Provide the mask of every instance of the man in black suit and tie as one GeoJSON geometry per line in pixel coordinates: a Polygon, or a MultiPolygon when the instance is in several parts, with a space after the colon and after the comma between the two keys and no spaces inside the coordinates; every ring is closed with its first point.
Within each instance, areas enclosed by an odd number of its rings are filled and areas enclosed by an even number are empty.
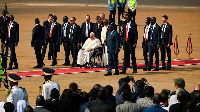
{"type": "Polygon", "coordinates": [[[172,44],[172,25],[171,25],[167,22],[168,18],[169,17],[165,15],[163,16],[162,17],[163,24],[161,26],[161,44],[160,49],[161,53],[162,67],[161,66],[160,70],[166,70],[164,69],[170,70],[171,68],[171,51],[170,47],[172,44]],[[168,60],[167,64],[167,68],[166,69],[165,58],[165,50],[167,53],[168,60]]]}
{"type": "Polygon", "coordinates": [[[68,18],[69,17],[65,16],[63,18],[63,24],[61,26],[61,40],[60,40],[63,45],[65,53],[65,61],[63,65],[67,66],[70,65],[69,55],[70,53],[70,46],[69,37],[69,33],[70,23],[68,22],[68,18]]]}
{"type": "Polygon", "coordinates": [[[1,45],[1,52],[4,53],[5,42],[7,30],[7,27],[8,29],[7,25],[10,21],[10,19],[7,15],[6,17],[6,12],[4,9],[2,12],[2,16],[0,18],[0,31],[1,45]]]}
{"type": "Polygon", "coordinates": [[[33,29],[32,33],[32,37],[31,46],[34,47],[35,52],[37,61],[37,66],[33,67],[36,68],[41,68],[43,67],[42,52],[41,54],[42,47],[44,44],[45,33],[45,29],[44,27],[40,25],[40,22],[38,18],[36,18],[35,21],[35,27],[33,29]]]}
{"type": "Polygon", "coordinates": [[[94,24],[93,31],[94,32],[97,39],[101,40],[101,33],[103,25],[101,23],[101,18],[102,17],[98,16],[96,18],[96,23],[94,24]]]}
{"type": "MultiPolygon", "coordinates": [[[[17,69],[18,69],[18,65],[15,51],[15,47],[17,47],[19,40],[19,25],[18,23],[14,21],[14,16],[12,15],[10,15],[10,21],[7,25],[8,29],[7,32],[6,45],[7,43],[10,48],[11,53],[10,57],[10,61],[8,70],[17,69]],[[12,68],[13,62],[15,66],[12,68]]],[[[5,51],[8,52],[8,49],[5,51]]]]}
{"type": "Polygon", "coordinates": [[[60,36],[61,30],[61,26],[57,21],[57,16],[54,15],[53,17],[53,21],[50,26],[49,28],[50,30],[49,36],[51,40],[52,48],[51,53],[52,51],[52,57],[53,59],[51,67],[52,66],[58,65],[57,64],[57,48],[59,47],[57,47],[60,43],[60,36]]]}
{"type": "Polygon", "coordinates": [[[42,49],[42,60],[43,58],[43,61],[45,56],[48,43],[49,43],[49,49],[48,56],[48,60],[51,60],[52,52],[51,54],[52,48],[51,43],[50,39],[51,40],[49,37],[49,33],[50,31],[49,27],[51,24],[53,20],[53,15],[51,14],[48,15],[48,20],[47,20],[43,22],[43,26],[45,27],[45,44],[42,49]]]}
{"type": "Polygon", "coordinates": [[[44,108],[45,102],[44,97],[42,95],[38,95],[40,96],[37,96],[36,101],[36,107],[34,108],[34,112],[50,112],[50,111],[44,108]]]}
{"type": "Polygon", "coordinates": [[[78,52],[81,41],[81,31],[80,26],[76,24],[76,19],[75,17],[71,17],[70,22],[71,23],[69,31],[70,48],[71,52],[73,58],[72,67],[76,67],[77,59],[78,52]]]}
{"type": "Polygon", "coordinates": [[[114,63],[115,69],[115,73],[113,75],[119,75],[118,64],[118,53],[120,50],[119,51],[120,42],[120,38],[121,38],[119,33],[118,33],[116,29],[116,26],[113,22],[109,27],[109,29],[107,33],[106,43],[107,47],[108,57],[108,63],[107,74],[103,74],[106,76],[112,75],[112,69],[114,63]]]}
{"type": "Polygon", "coordinates": [[[136,22],[131,21],[131,18],[130,17],[126,17],[127,23],[128,24],[124,24],[122,29],[123,29],[122,39],[121,42],[123,46],[124,53],[124,57],[123,68],[122,72],[120,72],[120,74],[124,74],[126,73],[127,63],[128,63],[130,58],[130,53],[131,55],[131,57],[133,69],[133,73],[137,73],[137,67],[136,63],[135,50],[137,43],[138,37],[137,24],[134,23],[136,22]]]}
{"type": "Polygon", "coordinates": [[[85,20],[87,22],[82,23],[81,28],[81,33],[82,31],[81,36],[81,38],[82,46],[89,37],[90,39],[90,33],[93,32],[93,24],[94,23],[90,22],[90,16],[88,15],[86,15],[85,20]]]}
{"type": "Polygon", "coordinates": [[[156,22],[156,18],[154,17],[152,17],[151,19],[150,34],[149,40],[150,38],[149,47],[149,60],[148,65],[146,69],[143,69],[144,71],[149,70],[147,71],[151,71],[151,66],[153,62],[153,56],[155,53],[156,62],[155,60],[156,66],[156,68],[152,71],[159,71],[159,54],[158,49],[159,51],[160,41],[161,31],[160,27],[156,22]]]}
{"type": "Polygon", "coordinates": [[[144,32],[142,45],[143,51],[143,55],[145,63],[145,67],[142,69],[146,69],[148,64],[148,59],[149,45],[149,37],[150,31],[149,33],[150,29],[150,25],[151,19],[150,17],[147,17],[145,21],[146,24],[144,28],[144,32]]]}

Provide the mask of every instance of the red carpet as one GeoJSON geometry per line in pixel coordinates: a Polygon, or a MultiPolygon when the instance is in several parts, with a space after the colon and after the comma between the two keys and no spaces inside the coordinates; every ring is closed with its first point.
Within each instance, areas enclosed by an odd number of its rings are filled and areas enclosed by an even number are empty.
{"type": "MultiPolygon", "coordinates": [[[[56,69],[55,71],[55,75],[62,74],[80,73],[96,72],[102,71],[106,71],[108,69],[106,68],[62,68],[60,69],[56,69]]],[[[170,65],[174,66],[178,66],[193,65],[200,64],[200,59],[195,59],[193,60],[186,60],[174,61],[170,62],[173,63],[170,65]]],[[[39,76],[43,74],[43,71],[41,70],[37,70],[39,71],[25,71],[13,73],[23,77],[38,76],[39,76]]],[[[138,63],[137,66],[138,69],[140,69],[144,67],[145,66],[144,63],[138,63]]],[[[119,69],[122,69],[123,65],[119,65],[119,69]]],[[[155,62],[153,65],[155,66],[155,62]]],[[[161,62],[160,65],[161,67],[161,62]]],[[[8,74],[10,74],[9,72],[8,74]]]]}

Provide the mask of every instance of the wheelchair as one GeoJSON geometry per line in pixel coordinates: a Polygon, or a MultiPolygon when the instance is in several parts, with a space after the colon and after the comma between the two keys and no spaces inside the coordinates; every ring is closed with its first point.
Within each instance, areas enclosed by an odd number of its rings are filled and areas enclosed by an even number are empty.
{"type": "Polygon", "coordinates": [[[93,54],[92,54],[90,58],[90,62],[89,63],[85,63],[84,67],[87,68],[89,67],[92,68],[96,67],[99,68],[101,67],[102,59],[103,48],[101,47],[99,47],[95,49],[93,54]]]}

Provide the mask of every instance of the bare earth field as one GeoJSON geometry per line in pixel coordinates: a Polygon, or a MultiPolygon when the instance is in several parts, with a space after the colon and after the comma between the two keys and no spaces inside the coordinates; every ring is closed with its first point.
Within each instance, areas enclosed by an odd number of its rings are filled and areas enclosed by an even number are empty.
{"type": "MultiPolygon", "coordinates": [[[[34,19],[39,17],[41,23],[47,19],[47,15],[50,13],[57,15],[59,23],[62,23],[62,17],[66,15],[69,17],[75,16],[77,19],[77,24],[81,25],[82,22],[84,22],[85,15],[91,15],[91,21],[95,23],[95,17],[103,12],[108,16],[109,12],[107,7],[81,6],[76,6],[64,5],[64,4],[56,6],[40,5],[27,5],[23,4],[9,5],[8,3],[8,11],[15,16],[15,21],[19,22],[20,28],[20,40],[19,44],[16,49],[16,52],[19,65],[19,69],[17,70],[7,71],[11,72],[35,70],[31,68],[36,65],[36,61],[35,57],[34,50],[31,46],[30,41],[31,43],[32,29],[34,26],[34,19]]],[[[162,23],[161,18],[164,14],[168,15],[169,19],[169,23],[173,25],[173,39],[178,34],[178,38],[180,53],[177,57],[183,60],[189,57],[188,56],[185,50],[187,38],[189,33],[193,34],[191,35],[193,46],[193,52],[191,56],[196,59],[200,59],[200,38],[199,40],[200,32],[200,13],[200,8],[190,8],[172,7],[167,8],[145,7],[138,7],[137,10],[136,22],[138,25],[138,31],[139,35],[137,48],[136,51],[136,55],[137,63],[143,63],[142,48],[141,46],[143,33],[144,21],[147,16],[153,17],[153,16],[157,18],[157,22],[160,26],[162,23]]],[[[149,82],[155,89],[155,92],[161,92],[162,89],[166,89],[175,90],[174,86],[173,79],[180,77],[184,78],[186,82],[186,90],[192,93],[195,83],[200,81],[200,65],[192,65],[190,66],[172,67],[172,70],[168,71],[150,72],[145,72],[139,69],[137,74],[134,75],[135,79],[146,78],[149,82]]],[[[80,73],[74,74],[57,75],[53,77],[53,81],[55,81],[59,83],[61,87],[61,93],[72,82],[76,82],[82,90],[88,92],[92,88],[94,84],[98,83],[102,85],[102,86],[111,85],[114,87],[114,95],[118,88],[118,83],[117,83],[119,79],[128,75],[132,75],[132,70],[128,70],[126,75],[112,76],[104,77],[105,72],[80,73]]],[[[29,104],[35,106],[35,99],[38,94],[38,87],[42,84],[44,80],[42,76],[35,77],[25,77],[20,81],[19,86],[25,87],[29,95],[29,104]]],[[[65,62],[64,61],[64,51],[62,46],[61,51],[58,55],[58,65],[52,68],[66,68],[61,64],[65,62]]],[[[5,89],[0,87],[0,101],[6,101],[4,94],[5,89]]],[[[119,57],[120,63],[122,63],[123,54],[123,50],[120,50],[119,57]]],[[[50,67],[51,61],[45,58],[46,67],[50,67]]],[[[4,10],[4,5],[0,5],[0,10],[4,10]]],[[[175,56],[172,50],[172,59],[175,59],[175,56]]]]}

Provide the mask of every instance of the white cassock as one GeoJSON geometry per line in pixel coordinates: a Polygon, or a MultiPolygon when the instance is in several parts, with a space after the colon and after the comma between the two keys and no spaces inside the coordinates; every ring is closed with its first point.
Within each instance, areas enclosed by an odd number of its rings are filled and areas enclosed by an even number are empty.
{"type": "Polygon", "coordinates": [[[91,55],[93,54],[94,50],[95,49],[101,46],[101,43],[99,39],[95,38],[94,38],[92,41],[89,37],[85,42],[82,48],[83,49],[85,50],[81,50],[81,48],[78,53],[78,57],[77,64],[82,65],[83,65],[84,62],[89,62],[90,60],[91,55]],[[87,52],[88,49],[91,49],[91,51],[87,52]]]}
{"type": "Polygon", "coordinates": [[[102,56],[102,61],[101,66],[105,66],[108,65],[108,59],[107,46],[105,44],[106,36],[108,27],[106,26],[105,25],[102,29],[101,34],[101,41],[103,45],[104,43],[104,46],[102,56]]]}
{"type": "Polygon", "coordinates": [[[47,100],[50,99],[51,90],[54,88],[56,88],[59,92],[60,94],[60,85],[58,83],[51,81],[48,82],[44,84],[43,85],[42,95],[46,101],[47,100]]]}
{"type": "Polygon", "coordinates": [[[25,100],[25,94],[23,89],[16,86],[13,86],[11,89],[10,93],[7,97],[7,102],[10,102],[14,104],[15,110],[14,111],[18,110],[17,109],[17,102],[20,100],[25,100]]]}

